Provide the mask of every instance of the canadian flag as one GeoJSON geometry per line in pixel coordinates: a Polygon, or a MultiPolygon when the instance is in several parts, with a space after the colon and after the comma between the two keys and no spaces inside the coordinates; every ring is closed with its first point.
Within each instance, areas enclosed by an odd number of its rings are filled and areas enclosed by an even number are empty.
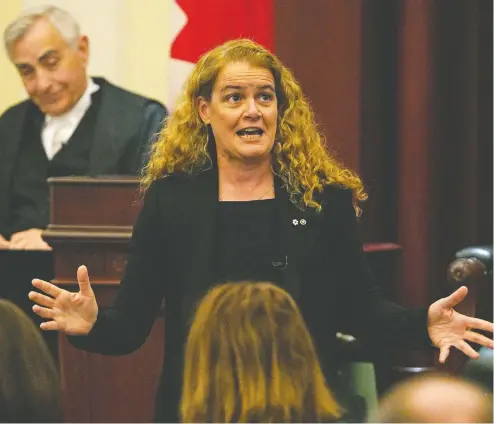
{"type": "Polygon", "coordinates": [[[237,38],[251,38],[273,52],[274,46],[274,0],[173,0],[171,15],[171,29],[173,34],[170,57],[170,66],[171,84],[168,104],[172,109],[176,99],[183,87],[185,81],[197,60],[202,54],[219,45],[229,40],[237,38]]]}

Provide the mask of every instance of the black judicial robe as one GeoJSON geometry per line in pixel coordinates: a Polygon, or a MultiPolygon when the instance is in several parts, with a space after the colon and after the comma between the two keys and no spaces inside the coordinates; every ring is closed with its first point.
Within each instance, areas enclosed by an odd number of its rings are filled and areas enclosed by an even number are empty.
{"type": "Polygon", "coordinates": [[[126,175],[138,174],[146,157],[149,147],[160,130],[167,113],[166,108],[158,102],[135,94],[114,85],[102,78],[93,78],[101,88],[93,94],[92,103],[70,140],[64,146],[51,161],[47,160],[41,141],[41,130],[44,120],[43,116],[31,100],[24,101],[8,109],[0,118],[0,234],[7,238],[14,232],[32,228],[44,228],[48,223],[48,186],[45,179],[52,176],[90,175],[126,175]]]}

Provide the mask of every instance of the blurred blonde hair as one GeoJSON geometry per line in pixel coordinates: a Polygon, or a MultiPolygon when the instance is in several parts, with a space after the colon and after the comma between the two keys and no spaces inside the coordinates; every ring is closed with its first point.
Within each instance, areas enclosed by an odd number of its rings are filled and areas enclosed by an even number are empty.
{"type": "Polygon", "coordinates": [[[300,208],[313,207],[320,210],[322,205],[318,200],[316,194],[321,192],[326,184],[335,184],[353,189],[354,204],[357,214],[361,214],[357,202],[368,198],[358,175],[338,162],[325,148],[323,138],[317,128],[310,105],[305,98],[299,85],[290,71],[280,61],[277,57],[261,46],[248,39],[239,39],[227,42],[209,51],[200,58],[186,84],[183,93],[178,100],[175,111],[168,119],[157,141],[152,148],[150,160],[143,172],[141,187],[144,192],[154,180],[175,172],[193,174],[205,168],[214,166],[212,155],[216,155],[213,144],[214,138],[199,116],[197,101],[200,96],[210,101],[215,82],[222,69],[229,63],[244,62],[270,70],[275,80],[275,87],[278,103],[278,122],[277,135],[273,152],[273,169],[286,186],[292,202],[300,208]]]}
{"type": "Polygon", "coordinates": [[[225,284],[212,289],[199,304],[188,336],[185,358],[184,380],[181,404],[182,422],[306,422],[331,421],[338,418],[342,411],[325,383],[312,340],[298,307],[288,293],[270,283],[241,282],[225,284]]]}
{"type": "Polygon", "coordinates": [[[0,299],[0,422],[62,422],[61,397],[61,388],[59,376],[53,359],[39,331],[29,317],[17,306],[6,300],[0,299]]]}

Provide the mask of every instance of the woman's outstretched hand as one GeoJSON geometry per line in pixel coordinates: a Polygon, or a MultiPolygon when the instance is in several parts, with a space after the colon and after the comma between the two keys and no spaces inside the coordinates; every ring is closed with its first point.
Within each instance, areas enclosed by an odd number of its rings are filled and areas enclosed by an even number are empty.
{"type": "Polygon", "coordinates": [[[451,346],[455,347],[471,358],[476,359],[480,356],[467,342],[468,341],[493,349],[494,345],[493,340],[472,330],[472,329],[487,331],[492,333],[494,329],[493,323],[481,319],[469,317],[459,313],[452,309],[463,300],[469,291],[464,285],[449,296],[438,300],[429,307],[428,314],[428,330],[429,336],[434,345],[440,349],[439,362],[444,363],[449,355],[451,346]]]}
{"type": "Polygon", "coordinates": [[[84,266],[80,266],[77,271],[77,276],[79,287],[79,292],[73,293],[60,288],[48,282],[37,279],[33,280],[32,285],[44,293],[30,291],[29,298],[36,303],[33,307],[33,311],[38,315],[47,320],[40,325],[40,328],[44,330],[55,330],[63,332],[70,335],[84,335],[88,334],[94,325],[98,314],[98,307],[95,296],[90,284],[87,268],[84,266]]]}

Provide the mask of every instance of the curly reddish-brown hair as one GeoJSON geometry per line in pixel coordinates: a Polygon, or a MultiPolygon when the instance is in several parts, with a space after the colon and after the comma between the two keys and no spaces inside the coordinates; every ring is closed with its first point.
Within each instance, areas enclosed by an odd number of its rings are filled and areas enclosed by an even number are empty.
{"type": "Polygon", "coordinates": [[[210,143],[215,142],[199,115],[197,101],[200,96],[210,101],[215,82],[221,70],[229,63],[243,62],[269,69],[274,76],[279,112],[277,135],[273,153],[273,171],[280,177],[287,189],[293,203],[302,209],[313,207],[319,210],[321,206],[316,194],[322,192],[324,185],[334,184],[350,188],[353,192],[354,204],[357,214],[361,213],[358,202],[367,198],[362,181],[356,173],[345,167],[325,148],[323,138],[316,126],[313,112],[300,87],[290,70],[283,65],[278,58],[263,47],[248,39],[239,39],[224,43],[208,52],[200,58],[187,82],[183,93],[178,100],[175,111],[168,119],[166,124],[152,150],[150,160],[144,170],[141,185],[144,192],[153,181],[168,174],[183,172],[192,174],[212,164],[210,143]]]}

